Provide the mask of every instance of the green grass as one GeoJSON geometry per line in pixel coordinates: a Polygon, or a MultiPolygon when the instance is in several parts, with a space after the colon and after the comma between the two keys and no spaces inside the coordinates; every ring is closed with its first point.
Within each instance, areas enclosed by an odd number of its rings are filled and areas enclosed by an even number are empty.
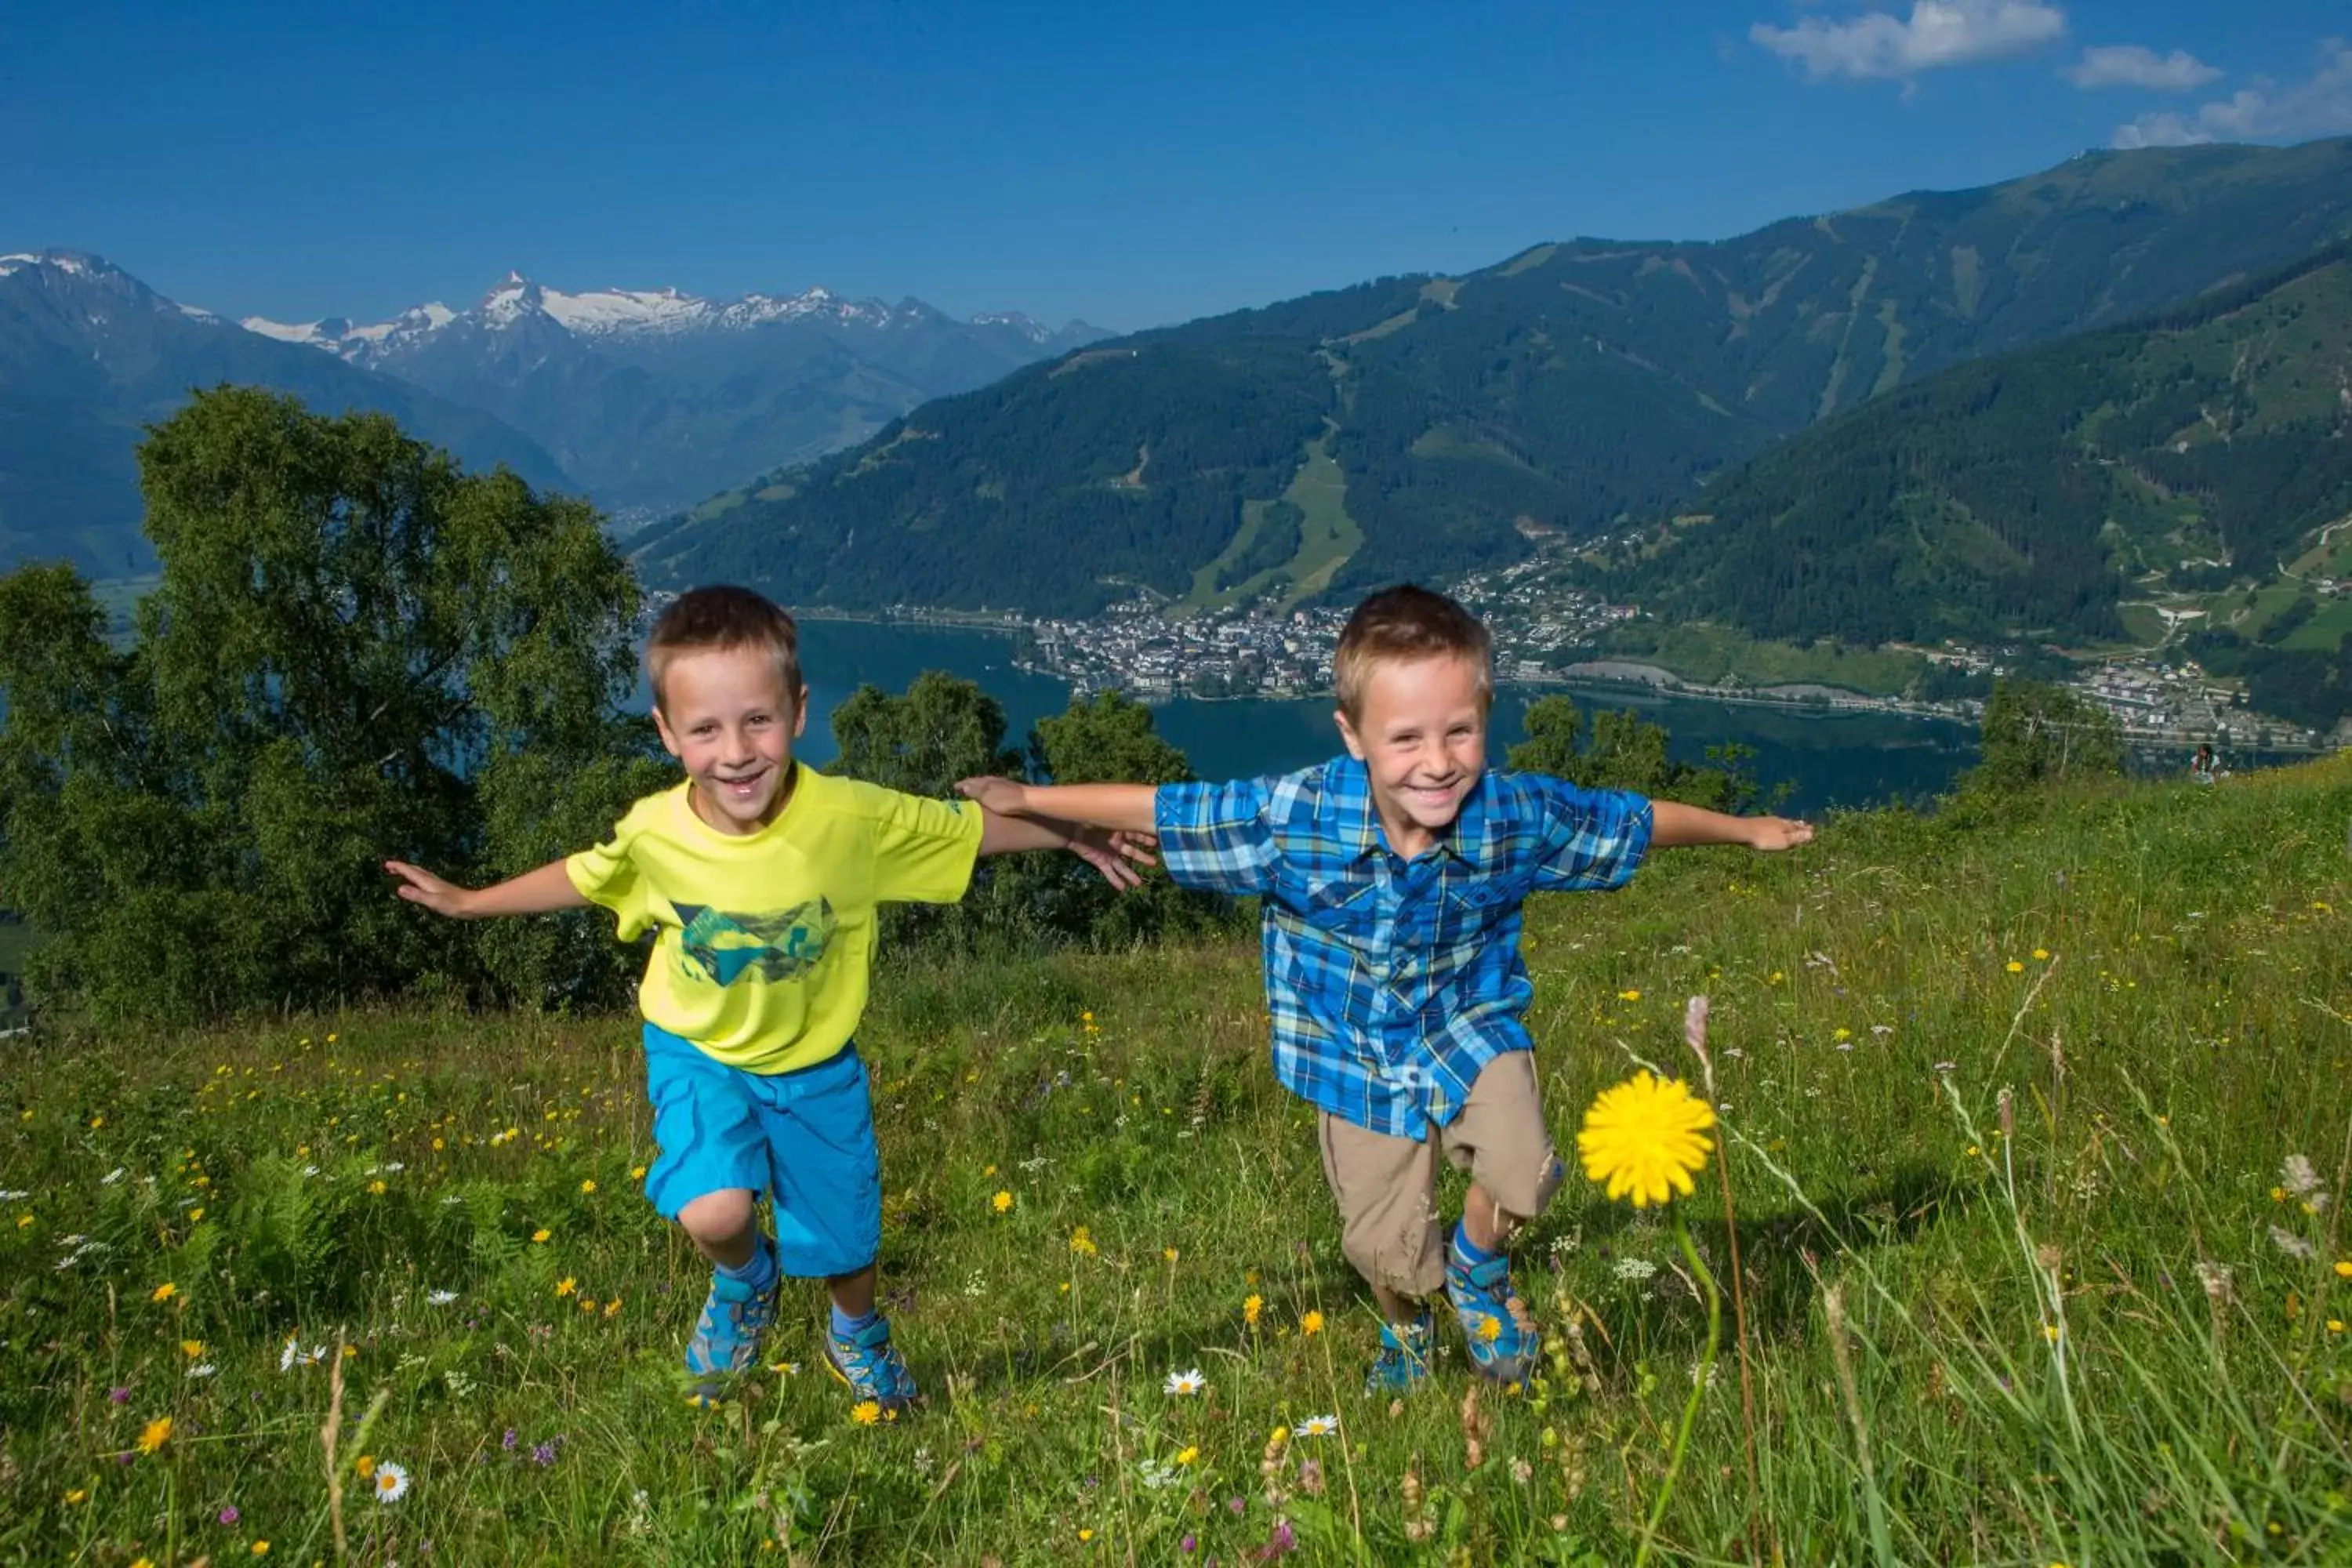
{"type": "MultiPolygon", "coordinates": [[[[1517,1247],[1518,1278],[1559,1353],[1523,1397],[1480,1394],[1453,1351],[1429,1390],[1395,1406],[1358,1393],[1376,1324],[1339,1247],[1309,1116],[1268,1071],[1255,942],[1191,951],[885,964],[865,1028],[885,1154],[885,1291],[930,1407],[906,1421],[862,1427],[816,1366],[817,1291],[792,1286],[764,1371],[720,1410],[688,1410],[673,1370],[708,1275],[633,1188],[652,1150],[631,1021],[373,1011],[215,1030],[50,1038],[1,1058],[0,1402],[0,1563],[96,1563],[337,1559],[320,1430],[335,1403],[327,1363],[280,1368],[281,1349],[347,1342],[337,1455],[348,1555],[372,1563],[1240,1563],[1287,1530],[1301,1562],[1628,1563],[1692,1377],[1703,1321],[1656,1215],[1610,1205],[1578,1174],[1517,1247]],[[361,1454],[406,1468],[411,1494],[379,1506],[352,1470],[361,1454]],[[1269,1431],[1323,1413],[1343,1430],[1266,1454],[1269,1431]],[[1167,1374],[1197,1366],[1208,1390],[1170,1398],[1167,1374]],[[157,1453],[135,1452],[147,1422],[175,1422],[157,1453]]],[[[1665,854],[1618,896],[1539,898],[1528,910],[1531,1014],[1554,1136],[1568,1147],[1583,1105],[1642,1058],[1683,1073],[1682,998],[1706,992],[1742,1254],[1754,1480],[1737,1353],[1726,1347],[1660,1535],[1665,1563],[2341,1563],[2352,1444],[2352,1283],[2335,1274],[2352,1134],[2351,759],[2203,787],[2151,785],[2002,806],[1934,824],[1897,814],[1836,817],[1798,855],[1665,854]],[[2273,1192],[2291,1154],[2314,1162],[2328,1204],[2315,1215],[2273,1192]]],[[[1690,1215],[1714,1269],[1731,1278],[1720,1196],[1704,1177],[1690,1215]]]]}
{"type": "Polygon", "coordinates": [[[1248,551],[1263,523],[1264,503],[1244,502],[1242,526],[1219,557],[1194,571],[1192,587],[1175,607],[1178,614],[1226,606],[1255,598],[1278,584],[1287,584],[1277,610],[1284,612],[1322,590],[1363,542],[1362,531],[1345,509],[1345,475],[1330,450],[1330,431],[1307,445],[1305,461],[1282,497],[1303,511],[1300,547],[1289,561],[1234,584],[1221,593],[1214,587],[1219,570],[1248,551]]]}
{"type": "Polygon", "coordinates": [[[1706,623],[1664,624],[1643,621],[1602,640],[1603,656],[1656,664],[1686,681],[1717,685],[1735,675],[1750,688],[1816,683],[1870,695],[1899,695],[1927,669],[1927,661],[1916,655],[1889,650],[1848,648],[1826,642],[1805,647],[1753,639],[1734,628],[1706,623]]]}

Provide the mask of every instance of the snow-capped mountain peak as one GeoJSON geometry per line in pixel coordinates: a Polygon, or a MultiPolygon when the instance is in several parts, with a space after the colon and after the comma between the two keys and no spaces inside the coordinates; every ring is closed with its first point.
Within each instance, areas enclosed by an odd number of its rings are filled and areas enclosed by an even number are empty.
{"type": "Polygon", "coordinates": [[[173,301],[100,256],[65,249],[45,249],[0,256],[0,281],[24,274],[37,286],[45,285],[79,301],[77,308],[86,311],[104,309],[89,303],[93,299],[124,300],[163,313],[175,313],[198,321],[213,322],[218,320],[210,310],[173,301]]]}

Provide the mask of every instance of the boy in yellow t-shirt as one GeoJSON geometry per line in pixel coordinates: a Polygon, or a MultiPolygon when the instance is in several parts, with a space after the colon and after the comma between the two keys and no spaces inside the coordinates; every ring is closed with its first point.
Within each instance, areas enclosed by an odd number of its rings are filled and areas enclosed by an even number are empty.
{"type": "Polygon", "coordinates": [[[403,898],[450,917],[473,918],[603,905],[617,913],[622,938],[658,933],[639,993],[658,1157],[646,1176],[646,1194],[715,1264],[712,1289],[685,1358],[698,1399],[713,1398],[757,1361],[759,1338],[774,1318],[782,1275],[825,1278],[833,1300],[827,1365],[860,1397],[895,1413],[919,1394],[875,1300],[881,1191],[866,1074],[852,1041],[867,994],[877,906],[887,901],[951,902],[963,895],[978,855],[1068,846],[1123,887],[1138,880],[1121,855],[1148,861],[1149,853],[1115,837],[1052,821],[1023,820],[810,772],[791,755],[807,718],[794,625],[785,611],[749,590],[714,586],[683,595],[657,620],[645,650],[660,739],[687,772],[687,781],[635,804],[606,843],[479,891],[457,888],[411,864],[386,862],[403,898]],[[772,1197],[777,1238],[772,1247],[757,1224],[761,1194],[772,1197]]]}

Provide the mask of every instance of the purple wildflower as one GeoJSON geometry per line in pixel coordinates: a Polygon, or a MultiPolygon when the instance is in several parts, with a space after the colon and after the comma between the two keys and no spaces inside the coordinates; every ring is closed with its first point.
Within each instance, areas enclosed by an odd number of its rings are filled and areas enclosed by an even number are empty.
{"type": "Polygon", "coordinates": [[[553,1442],[548,1441],[536,1445],[531,1451],[531,1458],[537,1464],[542,1467],[551,1466],[556,1460],[556,1448],[553,1442]]]}
{"type": "Polygon", "coordinates": [[[1189,1555],[1196,1551],[1197,1544],[1196,1536],[1187,1532],[1181,1539],[1180,1542],[1180,1551],[1182,1554],[1189,1555]]]}
{"type": "Polygon", "coordinates": [[[1229,1512],[1237,1517],[1241,1516],[1245,1510],[1246,1505],[1243,1498],[1237,1496],[1229,1499],[1227,1505],[1229,1512]]]}
{"type": "Polygon", "coordinates": [[[241,1516],[240,1511],[234,1504],[222,1508],[218,1515],[218,1522],[225,1526],[233,1526],[237,1523],[241,1516]]]}
{"type": "Polygon", "coordinates": [[[127,1386],[117,1386],[110,1389],[109,1396],[110,1403],[118,1406],[127,1405],[131,1397],[131,1390],[127,1386]]]}
{"type": "Polygon", "coordinates": [[[506,1450],[511,1452],[518,1447],[519,1439],[518,1432],[513,1428],[506,1428],[501,1442],[501,1447],[506,1450]]]}

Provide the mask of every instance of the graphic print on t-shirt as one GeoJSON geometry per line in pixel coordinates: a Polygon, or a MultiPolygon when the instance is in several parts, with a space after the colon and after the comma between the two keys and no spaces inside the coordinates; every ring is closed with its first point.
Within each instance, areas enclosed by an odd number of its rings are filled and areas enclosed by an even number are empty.
{"type": "Polygon", "coordinates": [[[719,985],[730,985],[741,975],[752,972],[770,983],[803,978],[823,957],[835,923],[831,902],[821,897],[779,912],[733,913],[708,906],[680,903],[673,906],[681,923],[681,962],[719,985]]]}

